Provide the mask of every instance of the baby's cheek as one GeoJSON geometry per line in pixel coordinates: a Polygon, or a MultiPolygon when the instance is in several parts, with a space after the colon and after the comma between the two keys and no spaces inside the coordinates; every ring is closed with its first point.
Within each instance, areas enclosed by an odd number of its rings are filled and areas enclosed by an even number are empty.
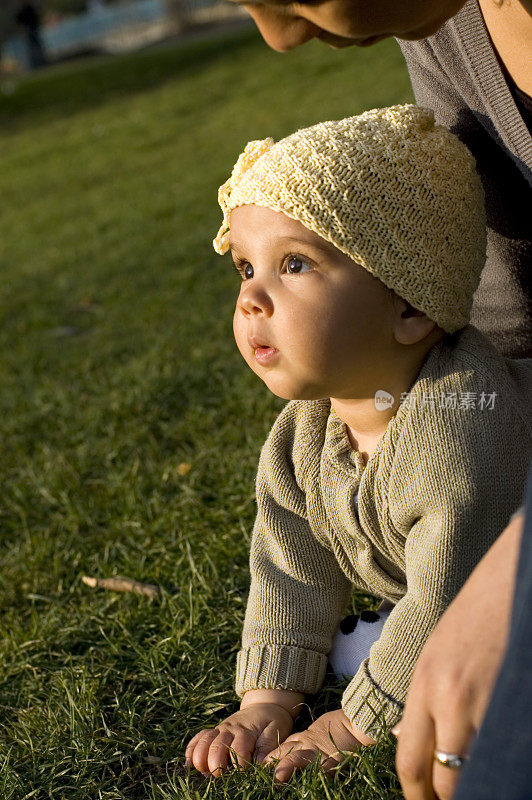
{"type": "Polygon", "coordinates": [[[239,313],[237,309],[233,319],[233,330],[235,341],[240,352],[240,353],[250,368],[255,372],[257,372],[257,365],[252,351],[247,340],[247,331],[244,323],[239,320],[239,313]]]}
{"type": "Polygon", "coordinates": [[[237,308],[235,311],[233,318],[233,332],[236,343],[242,355],[245,357],[243,348],[245,343],[247,345],[247,337],[245,332],[240,318],[241,314],[237,308]]]}

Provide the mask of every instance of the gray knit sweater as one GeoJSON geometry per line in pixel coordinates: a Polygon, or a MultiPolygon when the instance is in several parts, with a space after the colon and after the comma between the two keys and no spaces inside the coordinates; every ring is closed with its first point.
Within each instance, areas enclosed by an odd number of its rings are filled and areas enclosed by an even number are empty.
{"type": "Polygon", "coordinates": [[[251,585],[237,667],[236,690],[239,695],[252,688],[284,688],[307,693],[317,692],[323,680],[334,633],[347,606],[353,586],[396,603],[380,637],[343,695],[342,709],[360,730],[378,736],[381,720],[390,726],[400,717],[411,675],[421,648],[438,619],[484,553],[502,531],[521,500],[532,450],[532,360],[504,360],[480,331],[470,325],[436,344],[428,353],[405,401],[401,404],[366,466],[359,452],[351,448],[344,425],[326,400],[289,402],[278,417],[261,452],[256,483],[257,512],[250,557],[251,585]],[[353,500],[358,489],[358,519],[353,500]]]}
{"type": "Polygon", "coordinates": [[[488,257],[474,300],[470,321],[488,336],[501,353],[509,358],[532,357],[532,138],[518,110],[488,35],[477,0],[468,0],[462,9],[433,36],[419,41],[398,40],[406,60],[417,103],[434,109],[436,120],[449,128],[463,140],[475,156],[485,189],[488,226],[488,257]]]}

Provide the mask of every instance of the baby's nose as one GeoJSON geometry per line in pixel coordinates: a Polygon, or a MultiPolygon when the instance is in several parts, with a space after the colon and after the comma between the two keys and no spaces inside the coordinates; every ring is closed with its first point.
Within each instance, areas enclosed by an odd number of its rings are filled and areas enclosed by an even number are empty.
{"type": "Polygon", "coordinates": [[[238,300],[238,305],[244,316],[263,314],[270,317],[273,312],[273,304],[268,293],[261,289],[251,288],[242,292],[238,300]]]}
{"type": "Polygon", "coordinates": [[[265,42],[273,49],[279,52],[286,52],[299,46],[316,37],[322,31],[319,27],[301,17],[290,14],[286,8],[276,8],[265,5],[246,5],[247,10],[254,20],[265,42]]]}

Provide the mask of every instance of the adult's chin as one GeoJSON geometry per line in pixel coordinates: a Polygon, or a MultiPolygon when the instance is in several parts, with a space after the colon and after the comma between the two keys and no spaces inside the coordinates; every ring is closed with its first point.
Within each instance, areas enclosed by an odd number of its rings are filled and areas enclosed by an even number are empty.
{"type": "Polygon", "coordinates": [[[377,43],[389,37],[392,34],[384,34],[361,38],[356,38],[338,37],[325,33],[317,37],[322,41],[334,49],[343,49],[349,47],[367,47],[377,43]]]}
{"type": "Polygon", "coordinates": [[[447,14],[416,29],[409,31],[396,33],[394,38],[414,41],[424,39],[433,35],[452,17],[447,14]]]}
{"type": "Polygon", "coordinates": [[[354,46],[357,44],[354,40],[346,39],[341,39],[324,36],[319,36],[318,39],[329,46],[334,49],[342,49],[354,46]]]}

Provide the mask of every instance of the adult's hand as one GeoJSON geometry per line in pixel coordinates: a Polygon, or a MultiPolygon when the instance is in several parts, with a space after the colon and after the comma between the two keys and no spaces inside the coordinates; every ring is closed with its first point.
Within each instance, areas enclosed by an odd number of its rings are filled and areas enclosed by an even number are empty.
{"type": "Polygon", "coordinates": [[[415,669],[401,722],[394,730],[398,734],[397,769],[406,800],[452,800],[460,772],[441,765],[433,760],[434,749],[462,755],[467,754],[483,719],[507,644],[516,568],[525,513],[513,518],[499,538],[480,562],[439,622],[424,648],[415,669]]]}

